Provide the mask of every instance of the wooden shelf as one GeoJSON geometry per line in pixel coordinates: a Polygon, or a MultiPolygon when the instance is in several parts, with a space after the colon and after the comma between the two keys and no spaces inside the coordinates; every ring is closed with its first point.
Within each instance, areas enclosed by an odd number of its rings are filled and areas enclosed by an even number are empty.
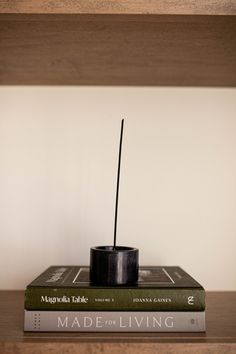
{"type": "Polygon", "coordinates": [[[236,2],[231,0],[200,0],[196,1],[182,0],[137,0],[86,0],[59,0],[55,1],[43,0],[1,0],[0,7],[0,13],[43,14],[125,14],[131,15],[138,14],[146,14],[183,15],[236,15],[236,2]]]}
{"type": "Polygon", "coordinates": [[[167,352],[170,353],[181,354],[185,352],[192,354],[213,354],[223,353],[232,354],[236,352],[236,292],[213,292],[207,293],[207,329],[206,333],[23,333],[23,321],[24,295],[23,291],[0,291],[0,354],[7,354],[15,353],[20,354],[46,353],[54,354],[65,353],[70,354],[81,353],[79,354],[96,353],[110,354],[119,353],[137,353],[147,354],[156,353],[163,354],[167,352]]]}
{"type": "Polygon", "coordinates": [[[0,84],[89,85],[142,85],[187,86],[223,86],[232,87],[236,86],[236,2],[229,0],[170,1],[143,0],[89,1],[75,0],[54,1],[42,0],[19,1],[3,0],[0,4],[0,84]]]}

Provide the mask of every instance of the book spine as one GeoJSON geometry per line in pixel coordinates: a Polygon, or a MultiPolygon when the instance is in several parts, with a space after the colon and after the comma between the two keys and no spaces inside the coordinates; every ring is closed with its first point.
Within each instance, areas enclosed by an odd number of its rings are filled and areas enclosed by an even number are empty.
{"type": "Polygon", "coordinates": [[[186,289],[140,288],[136,289],[132,288],[105,288],[86,288],[82,289],[76,288],[55,288],[33,287],[27,289],[25,295],[25,309],[30,310],[51,310],[74,311],[201,311],[205,310],[205,293],[204,289],[186,289]]]}
{"type": "Polygon", "coordinates": [[[205,311],[185,312],[95,312],[53,311],[29,311],[25,310],[24,327],[24,331],[43,332],[122,332],[205,332],[205,311]]]}

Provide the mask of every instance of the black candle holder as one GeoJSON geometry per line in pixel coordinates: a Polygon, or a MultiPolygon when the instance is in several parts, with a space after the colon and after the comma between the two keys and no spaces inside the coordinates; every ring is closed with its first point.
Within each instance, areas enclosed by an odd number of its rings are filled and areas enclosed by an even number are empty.
{"type": "Polygon", "coordinates": [[[137,248],[128,247],[122,246],[116,246],[115,248],[112,246],[98,246],[90,249],[90,281],[95,285],[107,286],[126,285],[130,285],[135,284],[138,280],[139,258],[139,252],[137,248]]]}

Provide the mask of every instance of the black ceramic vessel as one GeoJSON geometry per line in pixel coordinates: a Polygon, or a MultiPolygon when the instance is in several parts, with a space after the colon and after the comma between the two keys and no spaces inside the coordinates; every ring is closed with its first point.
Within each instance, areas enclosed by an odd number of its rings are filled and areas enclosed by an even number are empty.
{"type": "Polygon", "coordinates": [[[130,285],[135,284],[138,280],[139,258],[139,253],[138,249],[130,247],[120,246],[112,247],[114,246],[101,246],[97,247],[90,248],[90,280],[92,284],[96,285],[107,286],[126,285],[130,285]]]}

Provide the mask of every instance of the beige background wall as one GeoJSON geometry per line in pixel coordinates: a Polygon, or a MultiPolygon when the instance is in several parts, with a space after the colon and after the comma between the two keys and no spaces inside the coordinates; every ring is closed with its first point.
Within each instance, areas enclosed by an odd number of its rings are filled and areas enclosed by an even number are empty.
{"type": "Polygon", "coordinates": [[[169,88],[33,87],[0,87],[0,288],[5,289],[21,289],[50,264],[89,264],[89,246],[111,244],[113,232],[113,220],[120,119],[125,116],[125,127],[121,175],[118,244],[140,247],[140,264],[180,265],[200,281],[209,290],[236,290],[236,89],[169,88]]]}

